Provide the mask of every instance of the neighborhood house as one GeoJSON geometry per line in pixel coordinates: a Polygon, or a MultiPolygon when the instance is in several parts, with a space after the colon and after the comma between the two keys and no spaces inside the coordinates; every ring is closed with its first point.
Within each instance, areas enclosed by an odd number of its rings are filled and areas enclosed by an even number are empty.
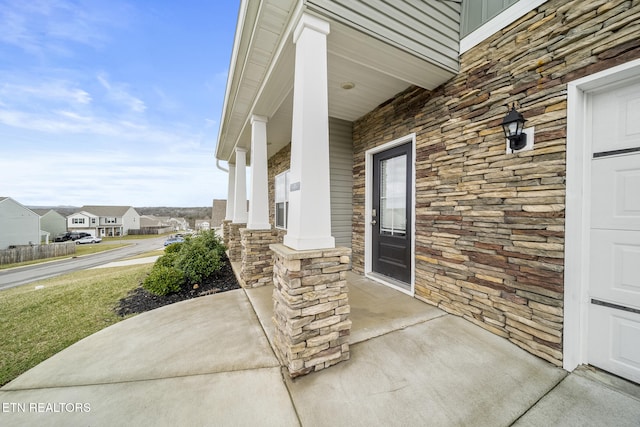
{"type": "Polygon", "coordinates": [[[67,226],[66,219],[64,216],[52,209],[31,209],[40,216],[40,226],[42,234],[41,243],[45,243],[49,241],[54,241],[55,237],[67,231],[67,226]]]}
{"type": "Polygon", "coordinates": [[[140,216],[133,207],[127,206],[82,206],[79,211],[67,217],[67,231],[86,232],[94,236],[101,237],[123,236],[128,234],[130,229],[140,229],[140,216]]]}
{"type": "Polygon", "coordinates": [[[243,286],[274,285],[275,344],[279,358],[293,377],[322,369],[349,358],[350,312],[345,280],[348,269],[463,318],[568,371],[588,363],[640,383],[640,69],[640,2],[624,0],[464,0],[460,1],[244,0],[241,4],[215,157],[228,164],[228,201],[223,229],[231,260],[239,264],[243,286]],[[247,185],[252,195],[247,212],[247,185]]]}
{"type": "Polygon", "coordinates": [[[0,251],[14,246],[35,245],[39,244],[41,236],[40,225],[40,216],[35,212],[9,197],[0,197],[0,251]]]}

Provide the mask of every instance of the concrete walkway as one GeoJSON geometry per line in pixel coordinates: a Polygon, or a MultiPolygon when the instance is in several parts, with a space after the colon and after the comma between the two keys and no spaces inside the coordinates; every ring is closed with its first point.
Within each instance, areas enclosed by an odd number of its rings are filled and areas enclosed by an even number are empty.
{"type": "Polygon", "coordinates": [[[108,268],[125,266],[145,264],[153,263],[161,256],[157,255],[153,256],[139,258],[127,259],[129,260],[116,261],[95,267],[92,267],[95,269],[108,268]]]}
{"type": "Polygon", "coordinates": [[[569,374],[468,322],[377,284],[350,274],[350,299],[353,320],[351,360],[293,381],[284,376],[268,340],[274,331],[271,321],[271,287],[233,291],[182,302],[133,317],[97,333],[60,352],[0,389],[0,425],[78,425],[107,426],[119,425],[294,426],[550,426],[636,426],[640,424],[640,386],[584,369],[569,374]]]}

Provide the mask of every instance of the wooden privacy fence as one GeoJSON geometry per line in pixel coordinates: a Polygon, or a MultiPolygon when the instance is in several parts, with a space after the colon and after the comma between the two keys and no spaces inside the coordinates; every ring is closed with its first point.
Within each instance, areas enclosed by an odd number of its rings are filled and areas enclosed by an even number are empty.
{"type": "Polygon", "coordinates": [[[170,226],[164,227],[143,227],[139,229],[129,229],[128,232],[129,235],[151,235],[168,233],[174,231],[174,228],[170,226]]]}
{"type": "Polygon", "coordinates": [[[74,242],[65,242],[61,243],[54,243],[46,245],[24,245],[12,247],[8,249],[0,250],[0,265],[10,264],[15,263],[35,260],[61,256],[72,255],[76,253],[76,246],[74,242]]]}

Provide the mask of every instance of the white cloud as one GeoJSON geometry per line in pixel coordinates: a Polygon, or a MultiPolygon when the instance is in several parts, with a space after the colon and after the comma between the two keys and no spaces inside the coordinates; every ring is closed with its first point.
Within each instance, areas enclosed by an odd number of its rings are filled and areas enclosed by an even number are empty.
{"type": "Polygon", "coordinates": [[[126,4],[114,1],[105,2],[54,0],[7,0],[0,3],[0,42],[16,46],[32,54],[45,55],[55,54],[68,56],[73,54],[69,44],[80,44],[98,48],[104,45],[108,39],[107,29],[123,25],[130,10],[126,4]]]}
{"type": "MultiPolygon", "coordinates": [[[[91,95],[86,91],[77,87],[71,82],[60,80],[48,80],[34,85],[30,85],[22,83],[16,83],[8,82],[0,86],[0,98],[4,98],[6,103],[13,101],[13,103],[25,104],[32,101],[41,102],[48,102],[52,101],[86,105],[91,103],[92,99],[91,95]]],[[[12,76],[3,76],[6,82],[12,76]]]]}
{"type": "Polygon", "coordinates": [[[143,101],[130,94],[127,90],[126,85],[119,83],[112,83],[108,81],[107,77],[103,72],[97,76],[97,80],[107,91],[109,98],[131,110],[131,111],[141,113],[145,111],[147,107],[143,101]]]}

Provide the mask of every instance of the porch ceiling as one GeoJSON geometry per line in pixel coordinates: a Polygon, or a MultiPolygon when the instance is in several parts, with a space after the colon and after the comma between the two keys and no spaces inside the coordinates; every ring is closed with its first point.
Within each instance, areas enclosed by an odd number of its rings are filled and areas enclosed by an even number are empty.
{"type": "MultiPolygon", "coordinates": [[[[328,80],[329,116],[353,122],[411,85],[415,85],[431,90],[453,77],[455,72],[372,37],[344,24],[322,16],[330,21],[331,31],[328,37],[328,80]],[[348,90],[343,88],[345,83],[353,83],[353,88],[348,90]]],[[[235,163],[234,148],[238,146],[250,150],[251,132],[250,118],[252,113],[269,117],[267,140],[270,157],[291,141],[292,100],[295,46],[292,41],[293,24],[303,9],[287,14],[278,9],[282,13],[269,15],[280,18],[280,28],[288,34],[280,36],[281,46],[277,45],[278,37],[272,36],[266,41],[248,44],[241,70],[237,59],[232,65],[232,84],[228,86],[216,154],[216,158],[235,163]],[[271,46],[270,54],[265,47],[271,46]]],[[[260,27],[268,25],[272,33],[276,25],[272,23],[262,22],[258,19],[253,34],[261,33],[260,27]]],[[[247,160],[250,165],[251,157],[248,152],[247,160]]],[[[271,4],[267,0],[262,4],[271,4]]]]}

